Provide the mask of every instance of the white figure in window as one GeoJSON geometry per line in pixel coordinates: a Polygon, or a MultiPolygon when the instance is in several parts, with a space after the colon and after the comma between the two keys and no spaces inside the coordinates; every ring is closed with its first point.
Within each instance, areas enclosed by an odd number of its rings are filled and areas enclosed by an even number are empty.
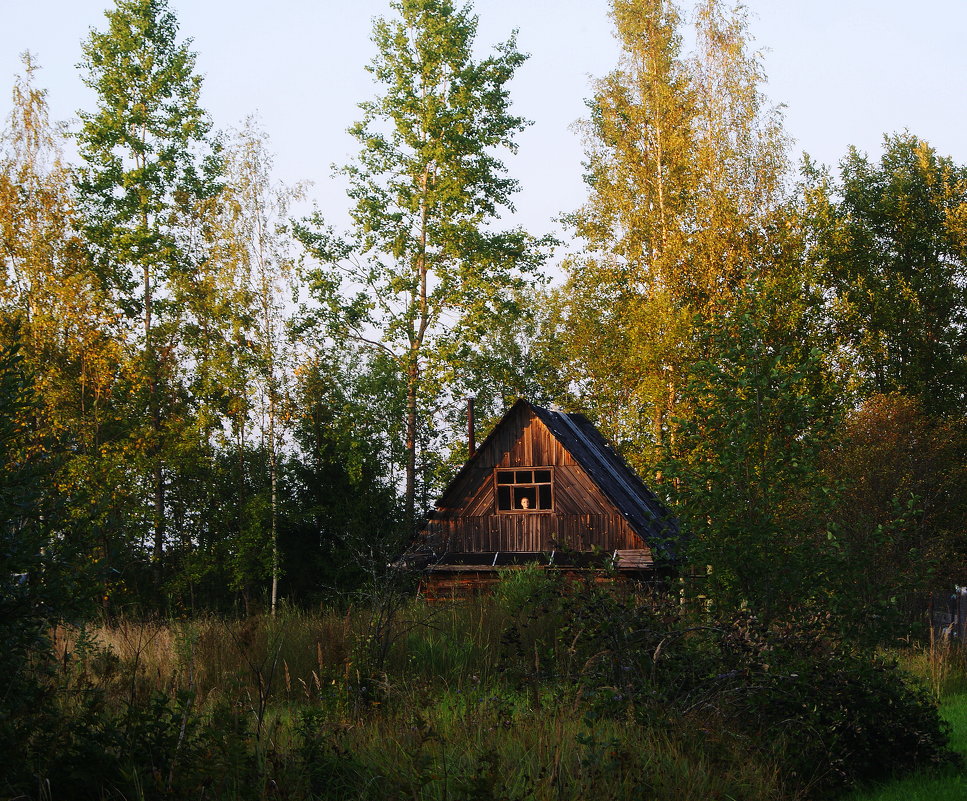
{"type": "Polygon", "coordinates": [[[523,510],[528,510],[530,507],[530,499],[525,496],[520,499],[520,505],[523,510]]]}

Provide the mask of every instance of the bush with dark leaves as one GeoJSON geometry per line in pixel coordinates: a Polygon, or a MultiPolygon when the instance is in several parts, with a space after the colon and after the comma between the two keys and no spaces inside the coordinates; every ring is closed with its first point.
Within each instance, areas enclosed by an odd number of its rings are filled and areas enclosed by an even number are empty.
{"type": "Polygon", "coordinates": [[[843,640],[828,614],[791,616],[786,621],[764,624],[751,614],[737,614],[726,620],[684,609],[671,595],[623,592],[591,580],[581,583],[561,579],[552,598],[543,585],[537,603],[523,606],[511,633],[519,676],[527,676],[527,663],[544,654],[556,654],[556,662],[540,672],[545,679],[579,684],[584,701],[598,716],[635,717],[650,728],[662,721],[675,730],[699,732],[710,750],[724,744],[724,754],[739,748],[776,767],[790,795],[820,796],[859,784],[957,760],[948,747],[948,732],[931,697],[893,662],[843,640]]]}

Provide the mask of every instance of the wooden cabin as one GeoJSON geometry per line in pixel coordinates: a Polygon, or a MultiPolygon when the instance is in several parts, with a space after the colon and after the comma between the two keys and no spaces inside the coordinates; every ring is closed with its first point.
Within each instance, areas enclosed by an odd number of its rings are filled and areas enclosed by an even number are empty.
{"type": "Polygon", "coordinates": [[[445,490],[419,536],[426,589],[429,595],[449,594],[496,581],[499,568],[509,565],[540,564],[578,570],[607,561],[620,573],[641,578],[658,577],[676,562],[679,528],[677,522],[585,416],[544,409],[521,399],[506,413],[445,490]]]}

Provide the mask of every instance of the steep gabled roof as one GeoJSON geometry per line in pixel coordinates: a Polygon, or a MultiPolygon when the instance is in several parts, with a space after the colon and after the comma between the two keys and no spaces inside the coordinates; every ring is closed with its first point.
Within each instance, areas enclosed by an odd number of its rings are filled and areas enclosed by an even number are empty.
{"type": "Polygon", "coordinates": [[[593,424],[584,415],[554,411],[533,405],[520,398],[496,425],[471,458],[467,461],[441,496],[438,505],[445,506],[449,495],[456,489],[502,428],[519,414],[529,413],[538,418],[568,452],[602,493],[614,506],[636,534],[649,544],[656,556],[666,560],[675,560],[678,556],[679,525],[677,520],[608,443],[593,424]]]}
{"type": "Polygon", "coordinates": [[[611,501],[633,529],[665,558],[675,559],[679,528],[678,521],[646,486],[618,453],[611,447],[593,424],[582,414],[553,411],[529,404],[536,415],[570,453],[587,474],[611,501]]]}

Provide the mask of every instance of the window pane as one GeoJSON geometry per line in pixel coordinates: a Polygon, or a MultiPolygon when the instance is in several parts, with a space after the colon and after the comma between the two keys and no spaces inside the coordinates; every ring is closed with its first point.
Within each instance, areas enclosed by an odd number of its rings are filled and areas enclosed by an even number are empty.
{"type": "Polygon", "coordinates": [[[539,494],[539,504],[538,508],[544,510],[548,510],[552,508],[551,493],[551,486],[548,484],[538,486],[539,494]]]}
{"type": "Polygon", "coordinates": [[[514,475],[513,471],[497,471],[497,484],[510,484],[514,483],[514,475]]]}
{"type": "Polygon", "coordinates": [[[547,470],[538,470],[534,472],[534,479],[535,483],[551,483],[551,471],[547,470]]]}
{"type": "Polygon", "coordinates": [[[510,510],[513,508],[511,500],[511,488],[508,486],[498,486],[497,491],[497,508],[500,510],[510,510]]]}
{"type": "Polygon", "coordinates": [[[528,470],[526,471],[516,471],[515,483],[520,484],[525,484],[532,483],[533,479],[533,471],[528,470]]]}

